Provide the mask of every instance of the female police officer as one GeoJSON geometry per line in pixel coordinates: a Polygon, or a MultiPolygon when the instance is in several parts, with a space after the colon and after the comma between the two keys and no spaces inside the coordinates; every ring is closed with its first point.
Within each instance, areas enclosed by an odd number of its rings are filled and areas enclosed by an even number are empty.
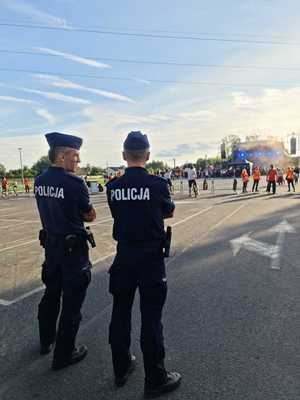
{"type": "Polygon", "coordinates": [[[90,264],[88,253],[87,236],[84,226],[84,221],[90,222],[96,218],[96,213],[89,201],[88,189],[82,179],[74,175],[77,165],[80,161],[79,152],[82,142],[81,138],[54,132],[45,136],[50,146],[49,155],[51,166],[44,172],[36,178],[34,191],[43,228],[40,235],[41,243],[45,249],[45,260],[42,271],[42,279],[46,287],[44,295],[39,305],[38,316],[41,348],[39,353],[46,354],[50,352],[55,342],[55,347],[52,368],[57,370],[80,361],[86,356],[87,352],[86,346],[75,347],[75,341],[81,318],[80,312],[91,277],[90,264]],[[62,308],[57,333],[56,326],[60,309],[61,293],[62,295],[62,308]]]}
{"type": "Polygon", "coordinates": [[[124,175],[111,181],[107,185],[107,197],[112,216],[114,220],[113,231],[113,236],[117,243],[117,253],[110,271],[110,291],[113,296],[113,306],[109,338],[111,347],[116,386],[123,386],[135,366],[135,358],[130,352],[131,311],[137,287],[140,293],[140,304],[142,324],[141,329],[141,347],[143,354],[145,374],[145,397],[155,397],[175,389],[179,386],[181,379],[180,374],[167,372],[164,365],[165,354],[161,320],[162,310],[166,299],[167,287],[163,250],[165,237],[164,224],[163,219],[172,217],[175,206],[170,197],[166,180],[146,173],[145,165],[149,158],[149,143],[147,137],[140,132],[130,132],[124,143],[123,159],[129,164],[124,175]]]}

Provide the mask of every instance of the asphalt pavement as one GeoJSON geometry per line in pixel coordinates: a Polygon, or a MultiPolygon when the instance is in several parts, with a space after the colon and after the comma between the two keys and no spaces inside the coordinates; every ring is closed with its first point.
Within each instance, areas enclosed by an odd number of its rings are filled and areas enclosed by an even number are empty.
{"type": "MultiPolygon", "coordinates": [[[[174,241],[171,256],[167,262],[169,292],[163,318],[166,350],[166,365],[168,369],[180,372],[184,378],[178,391],[162,397],[166,399],[195,400],[300,400],[300,281],[299,243],[300,223],[300,194],[288,194],[285,187],[274,196],[264,192],[233,195],[229,192],[201,193],[198,199],[189,199],[183,196],[177,200],[176,219],[172,220],[174,241]]],[[[140,318],[138,292],[136,298],[133,315],[132,350],[137,357],[138,367],[124,388],[118,389],[114,388],[108,334],[111,306],[111,298],[108,292],[108,269],[111,257],[94,265],[93,279],[83,310],[84,316],[77,343],[85,343],[89,349],[89,356],[77,365],[55,372],[50,369],[51,356],[39,356],[36,314],[41,292],[33,294],[9,306],[0,306],[0,400],[30,400],[35,399],[50,400],[82,400],[141,399],[143,394],[143,369],[139,341],[140,318]]]]}

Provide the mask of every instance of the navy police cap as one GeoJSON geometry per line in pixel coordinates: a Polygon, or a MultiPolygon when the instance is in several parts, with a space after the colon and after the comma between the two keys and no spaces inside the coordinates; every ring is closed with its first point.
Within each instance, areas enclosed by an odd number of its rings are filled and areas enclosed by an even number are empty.
{"type": "Polygon", "coordinates": [[[126,150],[144,150],[149,148],[150,146],[148,139],[146,134],[143,134],[139,131],[133,131],[128,134],[123,146],[125,151],[126,150]]]}
{"type": "Polygon", "coordinates": [[[82,144],[82,139],[76,136],[56,132],[52,132],[45,135],[47,141],[50,147],[50,148],[57,147],[67,147],[79,150],[82,144]]]}

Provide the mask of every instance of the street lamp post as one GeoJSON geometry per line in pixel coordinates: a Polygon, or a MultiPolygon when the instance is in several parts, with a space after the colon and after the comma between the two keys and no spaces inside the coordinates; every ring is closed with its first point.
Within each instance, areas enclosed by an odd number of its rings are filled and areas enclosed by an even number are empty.
{"type": "Polygon", "coordinates": [[[176,160],[177,159],[173,158],[174,168],[175,170],[176,164],[176,160]]]}
{"type": "Polygon", "coordinates": [[[22,148],[18,148],[20,157],[21,174],[22,180],[22,184],[24,184],[24,179],[23,170],[22,155],[22,148]]]}

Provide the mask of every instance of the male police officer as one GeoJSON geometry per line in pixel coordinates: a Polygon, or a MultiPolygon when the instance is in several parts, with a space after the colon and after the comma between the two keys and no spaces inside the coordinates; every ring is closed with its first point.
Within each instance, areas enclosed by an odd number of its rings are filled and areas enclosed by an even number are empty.
{"type": "Polygon", "coordinates": [[[88,189],[82,179],[74,175],[77,165],[80,161],[79,150],[82,144],[82,138],[54,132],[45,135],[50,147],[49,154],[51,165],[48,169],[36,178],[34,191],[43,228],[40,234],[41,243],[45,249],[45,260],[42,271],[42,279],[46,287],[44,295],[39,305],[38,316],[41,348],[39,353],[48,354],[56,341],[53,359],[52,368],[57,370],[80,361],[87,355],[87,348],[83,345],[75,348],[75,341],[81,318],[81,309],[91,277],[91,265],[88,254],[87,235],[84,225],[84,221],[91,222],[97,217],[95,211],[89,200],[88,189]],[[63,294],[62,301],[62,308],[57,333],[56,326],[60,308],[61,294],[63,294]]]}
{"type": "Polygon", "coordinates": [[[117,242],[117,253],[110,271],[110,291],[113,296],[113,306],[109,338],[111,347],[116,386],[123,386],[135,367],[135,358],[130,352],[131,311],[137,286],[140,293],[140,304],[142,325],[141,330],[141,347],[143,354],[145,374],[145,397],[155,397],[175,389],[179,386],[181,379],[180,374],[167,372],[164,365],[165,354],[161,321],[162,311],[166,299],[167,291],[166,275],[163,251],[165,238],[164,219],[172,217],[175,206],[171,200],[165,179],[147,173],[145,165],[149,158],[149,143],[147,137],[140,132],[130,132],[124,143],[123,159],[129,164],[124,175],[107,184],[107,194],[109,206],[114,220],[113,236],[117,242]]]}

